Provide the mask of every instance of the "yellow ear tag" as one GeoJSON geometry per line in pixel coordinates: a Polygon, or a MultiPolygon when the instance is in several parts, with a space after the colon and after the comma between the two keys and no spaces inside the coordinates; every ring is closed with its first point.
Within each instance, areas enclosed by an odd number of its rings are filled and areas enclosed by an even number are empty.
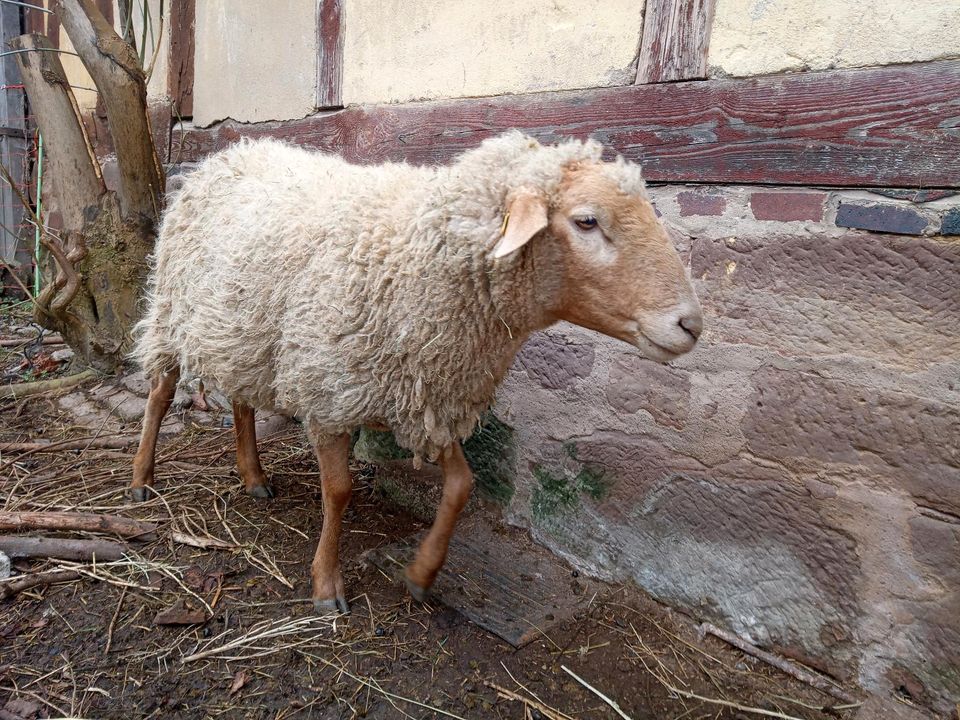
{"type": "Polygon", "coordinates": [[[501,237],[505,235],[507,229],[510,216],[509,210],[505,215],[502,224],[500,233],[501,237]]]}

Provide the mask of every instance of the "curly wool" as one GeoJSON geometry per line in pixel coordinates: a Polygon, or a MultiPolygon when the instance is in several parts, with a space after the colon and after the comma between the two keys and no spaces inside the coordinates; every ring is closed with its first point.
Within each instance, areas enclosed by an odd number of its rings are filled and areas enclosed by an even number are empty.
{"type": "MultiPolygon", "coordinates": [[[[547,147],[519,132],[511,132],[488,140],[444,168],[401,165],[353,166],[337,156],[311,152],[272,140],[241,142],[205,160],[171,199],[159,233],[144,319],[139,324],[135,356],[151,377],[174,368],[216,384],[228,396],[257,408],[276,410],[308,421],[318,444],[369,422],[389,425],[400,444],[432,460],[452,441],[469,437],[526,336],[553,321],[548,311],[561,289],[563,261],[555,244],[535,241],[524,251],[494,261],[492,251],[501,234],[507,196],[515,187],[531,188],[555,198],[566,164],[600,160],[600,144],[575,141],[547,147]]],[[[637,166],[618,161],[610,166],[630,192],[643,192],[637,166]]]]}

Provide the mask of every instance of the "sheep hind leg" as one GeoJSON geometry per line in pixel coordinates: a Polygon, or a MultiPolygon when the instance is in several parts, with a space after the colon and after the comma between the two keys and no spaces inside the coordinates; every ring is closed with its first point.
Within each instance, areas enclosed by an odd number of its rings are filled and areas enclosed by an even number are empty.
{"type": "Polygon", "coordinates": [[[311,569],[314,605],[317,612],[326,612],[337,610],[345,614],[349,613],[339,559],[339,543],[343,515],[352,494],[352,481],[348,463],[349,459],[350,435],[344,434],[327,444],[316,448],[321,474],[321,486],[323,506],[323,525],[320,539],[311,569]]]}
{"type": "Polygon", "coordinates": [[[459,515],[468,500],[474,484],[473,476],[459,443],[454,443],[443,452],[440,461],[444,478],[444,484],[442,497],[435,521],[420,546],[414,560],[405,571],[407,588],[414,598],[422,602],[446,558],[448,547],[459,515]]]}
{"type": "Polygon", "coordinates": [[[267,499],[275,497],[274,490],[261,466],[257,446],[255,418],[255,412],[253,408],[243,403],[233,401],[234,428],[237,448],[236,456],[239,474],[244,483],[245,491],[250,495],[256,498],[267,499]]]}
{"type": "Polygon", "coordinates": [[[145,410],[139,447],[133,462],[133,480],[127,491],[130,498],[138,503],[147,500],[153,492],[156,445],[162,421],[172,403],[179,378],[179,368],[161,374],[151,380],[151,387],[145,410]]]}

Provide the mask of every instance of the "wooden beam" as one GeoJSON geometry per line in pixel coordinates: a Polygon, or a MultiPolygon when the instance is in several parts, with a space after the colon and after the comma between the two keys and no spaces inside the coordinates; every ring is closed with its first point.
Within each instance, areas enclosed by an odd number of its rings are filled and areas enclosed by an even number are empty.
{"type": "Polygon", "coordinates": [[[170,60],[168,70],[168,84],[170,95],[173,101],[173,112],[175,117],[192,118],[194,81],[195,33],[195,0],[172,0],[170,8],[170,60]]]}
{"type": "Polygon", "coordinates": [[[519,128],[546,141],[592,136],[632,160],[643,163],[648,181],[669,182],[951,188],[960,187],[960,155],[957,151],[956,119],[960,114],[960,59],[883,68],[835,71],[700,82],[645,85],[568,92],[393,105],[361,106],[282,123],[240,124],[228,121],[208,129],[191,129],[173,139],[172,156],[194,161],[243,137],[275,136],[306,147],[338,152],[359,163],[398,160],[429,164],[439,163],[509,128],[519,128]]]}
{"type": "Polygon", "coordinates": [[[647,0],[644,13],[643,30],[636,83],[657,83],[706,78],[709,41],[716,0],[647,0]]]}
{"type": "Polygon", "coordinates": [[[318,0],[317,9],[318,56],[317,67],[317,109],[335,109],[343,106],[342,101],[343,45],[344,41],[343,4],[342,0],[318,0]]]}

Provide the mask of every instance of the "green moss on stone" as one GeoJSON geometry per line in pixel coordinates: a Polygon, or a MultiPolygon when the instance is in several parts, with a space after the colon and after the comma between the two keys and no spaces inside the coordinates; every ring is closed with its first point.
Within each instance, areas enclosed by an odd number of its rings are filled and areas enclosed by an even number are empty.
{"type": "Polygon", "coordinates": [[[373,463],[380,463],[412,457],[412,453],[398,445],[391,431],[380,431],[362,427],[354,444],[353,451],[354,457],[360,460],[373,463]]]}
{"type": "Polygon", "coordinates": [[[534,520],[542,524],[552,524],[552,519],[569,514],[578,506],[580,496],[585,495],[594,501],[599,501],[605,498],[609,492],[611,481],[603,469],[580,461],[577,457],[575,444],[565,443],[563,448],[568,457],[579,465],[575,472],[562,467],[550,469],[540,465],[533,466],[533,474],[537,484],[532,493],[531,509],[534,520]]]}
{"type": "MultiPolygon", "coordinates": [[[[465,455],[473,471],[478,492],[485,498],[504,504],[510,501],[514,493],[514,479],[516,471],[516,452],[513,429],[498,419],[492,411],[484,415],[472,436],[463,443],[465,455]]],[[[392,432],[363,428],[356,434],[353,450],[354,458],[375,464],[411,458],[413,454],[397,444],[392,432]]]]}
{"type": "Polygon", "coordinates": [[[476,486],[480,494],[488,499],[504,504],[509,503],[514,493],[514,480],[516,472],[516,451],[513,428],[498,419],[493,412],[488,412],[483,417],[474,433],[464,444],[464,451],[475,477],[476,486]]]}

